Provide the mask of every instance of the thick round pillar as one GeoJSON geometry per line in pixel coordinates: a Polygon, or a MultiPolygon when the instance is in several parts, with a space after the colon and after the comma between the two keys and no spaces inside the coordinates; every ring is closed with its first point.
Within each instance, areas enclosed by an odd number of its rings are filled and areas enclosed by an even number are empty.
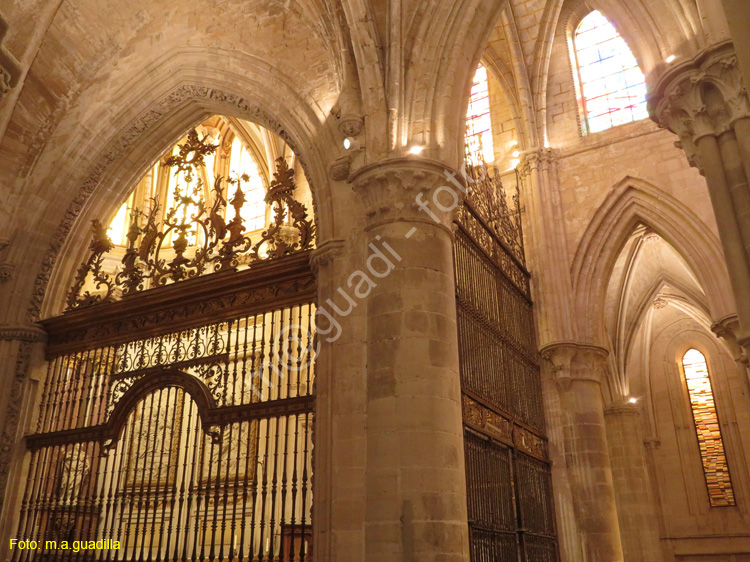
{"type": "Polygon", "coordinates": [[[664,556],[659,545],[659,533],[651,482],[647,470],[639,410],[637,404],[626,403],[605,409],[605,419],[614,487],[624,556],[626,561],[653,562],[663,562],[664,556]]]}
{"type": "Polygon", "coordinates": [[[569,478],[577,529],[581,543],[582,557],[588,562],[623,562],[623,554],[606,433],[601,385],[601,378],[606,366],[607,352],[601,348],[573,343],[563,343],[542,348],[543,357],[552,363],[560,397],[563,455],[569,478]]]}
{"type": "Polygon", "coordinates": [[[363,198],[368,216],[368,257],[360,272],[353,273],[347,284],[367,301],[367,379],[366,386],[367,444],[365,538],[365,560],[373,562],[423,560],[462,562],[468,559],[468,533],[457,342],[451,218],[460,201],[463,192],[445,179],[446,167],[437,162],[414,158],[386,160],[360,169],[351,180],[363,198]]]}

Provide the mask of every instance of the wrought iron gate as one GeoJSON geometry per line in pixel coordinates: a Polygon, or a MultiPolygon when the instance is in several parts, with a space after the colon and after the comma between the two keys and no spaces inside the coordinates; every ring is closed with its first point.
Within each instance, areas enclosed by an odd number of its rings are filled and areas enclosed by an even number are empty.
{"type": "Polygon", "coordinates": [[[460,210],[454,246],[458,330],[462,393],[471,560],[475,562],[554,562],[558,560],[549,461],[545,433],[539,364],[529,287],[529,274],[526,270],[517,195],[509,202],[498,177],[489,177],[485,169],[483,174],[474,174],[472,191],[460,210]]]}
{"type": "Polygon", "coordinates": [[[47,321],[49,364],[36,433],[28,437],[29,466],[16,538],[40,541],[37,550],[13,549],[14,560],[250,560],[299,561],[311,559],[311,465],[314,363],[312,321],[316,285],[308,264],[308,251],[240,271],[152,289],[137,297],[74,311],[47,321]]]}
{"type": "Polygon", "coordinates": [[[28,470],[15,539],[28,548],[11,548],[13,560],[249,560],[287,562],[311,559],[312,453],[315,281],[309,266],[309,251],[314,245],[315,226],[304,205],[295,200],[294,170],[280,157],[264,202],[273,208],[273,221],[256,234],[246,233],[242,213],[248,176],[216,177],[210,195],[203,184],[205,158],[218,148],[193,130],[165,162],[178,178],[171,208],[164,210],[154,197],[146,210],[132,210],[126,247],[109,255],[115,246],[100,221],[94,221],[90,258],[80,267],[67,301],[70,311],[43,323],[49,336],[47,372],[35,434],[28,436],[28,470]]]}

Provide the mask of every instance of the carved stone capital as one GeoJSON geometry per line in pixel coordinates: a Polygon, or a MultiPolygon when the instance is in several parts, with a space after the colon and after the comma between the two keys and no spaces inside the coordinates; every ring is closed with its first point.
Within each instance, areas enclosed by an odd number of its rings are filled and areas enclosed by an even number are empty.
{"type": "Polygon", "coordinates": [[[459,210],[466,190],[465,183],[462,176],[451,168],[440,162],[423,158],[405,157],[383,160],[366,166],[355,172],[349,179],[354,189],[362,198],[370,226],[377,224],[402,220],[435,223],[449,230],[459,210]]]}
{"type": "Polygon", "coordinates": [[[738,340],[738,335],[740,328],[738,316],[734,314],[720,319],[711,325],[711,330],[720,338],[724,340],[730,349],[735,360],[742,363],[747,367],[750,367],[750,361],[743,347],[743,342],[738,340]]]}
{"type": "Polygon", "coordinates": [[[27,324],[23,325],[0,325],[0,341],[13,341],[36,342],[44,342],[47,338],[47,334],[41,326],[37,324],[27,324]]]}
{"type": "Polygon", "coordinates": [[[532,171],[536,170],[541,171],[550,169],[556,161],[557,156],[553,148],[542,147],[544,148],[537,148],[523,152],[521,155],[518,167],[519,175],[524,178],[530,175],[532,171]]]}
{"type": "Polygon", "coordinates": [[[327,265],[343,254],[346,245],[346,241],[342,239],[330,239],[319,245],[311,254],[310,259],[311,266],[316,273],[323,267],[327,265]]]}
{"type": "Polygon", "coordinates": [[[584,381],[600,383],[607,366],[607,359],[609,352],[605,349],[597,346],[575,342],[553,342],[542,347],[540,351],[542,358],[550,364],[555,382],[564,390],[569,389],[573,381],[584,381]]]}
{"type": "Polygon", "coordinates": [[[733,46],[729,41],[703,49],[694,59],[672,67],[661,77],[648,97],[649,111],[654,121],[676,134],[680,138],[674,145],[685,151],[691,165],[702,171],[696,144],[700,138],[707,135],[716,136],[732,128],[735,120],[750,117],[750,101],[741,76],[733,46]]]}

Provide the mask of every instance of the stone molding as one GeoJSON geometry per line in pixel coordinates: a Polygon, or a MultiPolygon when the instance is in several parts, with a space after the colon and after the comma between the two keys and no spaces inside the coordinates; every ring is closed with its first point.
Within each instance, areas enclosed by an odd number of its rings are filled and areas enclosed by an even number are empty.
{"type": "Polygon", "coordinates": [[[320,269],[332,262],[337,258],[343,255],[346,244],[346,241],[342,239],[329,239],[321,244],[311,253],[310,260],[310,264],[314,272],[317,274],[320,269]]]}
{"type": "Polygon", "coordinates": [[[39,324],[26,324],[24,325],[0,325],[0,341],[12,341],[35,342],[43,342],[47,340],[47,333],[39,324]]]}
{"type": "Polygon", "coordinates": [[[626,402],[625,403],[615,404],[605,408],[604,412],[605,416],[610,415],[610,416],[617,415],[625,415],[640,416],[640,410],[637,404],[626,402]]]}
{"type": "Polygon", "coordinates": [[[660,127],[665,128],[678,135],[679,139],[674,145],[685,152],[691,165],[703,172],[697,149],[697,141],[704,136],[717,136],[731,129],[737,120],[750,117],[750,102],[746,88],[743,84],[737,58],[731,41],[705,48],[694,58],[672,68],[661,77],[653,91],[648,97],[649,109],[653,119],[660,127]],[[705,90],[709,85],[720,93],[721,98],[706,99],[705,90]]]}
{"type": "Polygon", "coordinates": [[[450,230],[460,208],[466,188],[463,176],[444,163],[429,159],[417,157],[401,157],[385,159],[365,166],[356,171],[349,179],[355,192],[359,194],[364,204],[369,226],[387,222],[400,221],[421,221],[440,225],[450,230]],[[417,200],[426,201],[433,216],[438,218],[438,222],[421,208],[417,200]],[[451,192],[437,199],[441,206],[436,205],[435,198],[442,186],[451,192]],[[449,180],[450,176],[459,182],[460,188],[449,180]],[[455,200],[449,201],[450,193],[455,194],[455,200]]]}
{"type": "Polygon", "coordinates": [[[609,353],[607,349],[594,345],[565,341],[567,342],[554,342],[543,346],[540,350],[541,357],[550,365],[554,380],[562,390],[568,390],[574,381],[594,382],[600,385],[606,368],[609,353]]]}

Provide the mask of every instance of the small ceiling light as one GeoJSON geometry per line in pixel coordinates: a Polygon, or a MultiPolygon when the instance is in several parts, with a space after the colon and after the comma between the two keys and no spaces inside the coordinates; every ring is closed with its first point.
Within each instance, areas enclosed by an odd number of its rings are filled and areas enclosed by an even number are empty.
{"type": "Polygon", "coordinates": [[[346,137],[343,142],[343,147],[344,145],[345,150],[349,150],[351,148],[352,144],[352,140],[348,137],[346,137]]]}
{"type": "Polygon", "coordinates": [[[676,58],[676,56],[674,55],[669,55],[665,60],[666,63],[672,63],[676,58]]]}
{"type": "Polygon", "coordinates": [[[633,397],[632,396],[629,400],[630,403],[633,404],[637,403],[637,398],[633,397]]]}
{"type": "Polygon", "coordinates": [[[417,155],[421,154],[424,149],[424,147],[420,145],[414,145],[410,147],[408,152],[413,155],[417,155]]]}
{"type": "Polygon", "coordinates": [[[518,158],[520,156],[520,152],[517,150],[516,150],[512,152],[512,156],[515,158],[518,158]]]}

